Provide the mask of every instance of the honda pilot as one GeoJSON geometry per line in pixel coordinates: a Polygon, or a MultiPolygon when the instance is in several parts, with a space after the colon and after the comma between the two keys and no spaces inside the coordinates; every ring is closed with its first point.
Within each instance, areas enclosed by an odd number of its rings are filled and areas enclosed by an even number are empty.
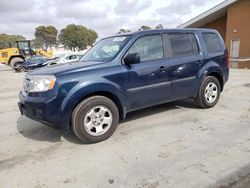
{"type": "Polygon", "coordinates": [[[34,120],[59,128],[63,128],[67,130],[71,128],[75,134],[81,141],[89,143],[94,143],[102,141],[110,137],[115,131],[120,120],[125,118],[127,113],[136,110],[172,101],[188,98],[193,98],[196,104],[202,108],[209,108],[215,106],[219,99],[220,95],[229,76],[229,62],[225,45],[220,35],[217,31],[208,29],[165,29],[161,30],[148,30],[125,34],[117,35],[105,38],[96,43],[82,58],[79,62],[63,64],[44,68],[27,73],[24,82],[23,88],[19,95],[20,100],[18,104],[22,114],[34,120]]]}

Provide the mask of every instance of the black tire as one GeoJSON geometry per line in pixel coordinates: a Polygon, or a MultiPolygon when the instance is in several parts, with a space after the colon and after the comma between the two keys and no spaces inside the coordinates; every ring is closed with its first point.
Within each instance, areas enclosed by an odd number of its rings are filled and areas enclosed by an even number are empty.
{"type": "Polygon", "coordinates": [[[217,78],[213,76],[209,76],[205,77],[201,85],[198,93],[196,97],[195,98],[195,102],[199,107],[204,108],[210,108],[216,105],[220,97],[221,87],[219,82],[217,78]],[[211,83],[215,84],[217,88],[217,96],[210,102],[208,102],[208,100],[205,95],[206,90],[207,86],[208,88],[210,83],[211,86],[211,83]]]}
{"type": "Polygon", "coordinates": [[[26,67],[20,66],[17,70],[17,72],[25,72],[26,69],[24,68],[26,67]]]}
{"type": "Polygon", "coordinates": [[[103,141],[107,139],[113,134],[117,127],[119,120],[119,112],[117,107],[115,103],[111,100],[110,99],[103,96],[93,96],[84,100],[77,105],[73,111],[71,118],[72,128],[75,135],[82,141],[86,143],[95,143],[103,141]],[[100,105],[105,107],[106,108],[111,112],[112,116],[112,122],[110,126],[105,133],[100,135],[94,136],[88,133],[85,127],[85,118],[87,114],[89,111],[97,106],[101,106],[100,105]]]}
{"type": "Polygon", "coordinates": [[[11,59],[9,63],[9,64],[13,69],[15,64],[15,63],[24,61],[24,59],[20,57],[15,57],[11,59]]]}

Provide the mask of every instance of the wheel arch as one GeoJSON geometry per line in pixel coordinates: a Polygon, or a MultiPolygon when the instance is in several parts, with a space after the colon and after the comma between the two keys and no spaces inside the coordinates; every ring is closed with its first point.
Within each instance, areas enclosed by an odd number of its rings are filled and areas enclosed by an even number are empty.
{"type": "Polygon", "coordinates": [[[73,111],[78,104],[82,101],[89,97],[94,96],[103,96],[108,98],[113,101],[116,105],[118,109],[119,113],[119,119],[124,119],[126,115],[126,103],[122,101],[124,101],[124,97],[121,93],[120,89],[116,87],[106,83],[107,84],[102,83],[104,84],[96,84],[90,85],[76,89],[71,89],[74,91],[68,93],[66,97],[64,99],[61,106],[61,123],[63,128],[64,126],[67,130],[69,128],[71,116],[73,111]],[[96,90],[96,88],[98,88],[101,90],[96,90]]]}
{"type": "Polygon", "coordinates": [[[207,74],[207,76],[212,76],[218,79],[218,80],[220,84],[220,88],[222,93],[224,85],[222,75],[220,73],[216,72],[209,72],[211,73],[207,74]]]}
{"type": "Polygon", "coordinates": [[[118,109],[119,113],[119,119],[124,119],[125,114],[122,103],[121,102],[118,96],[117,96],[113,93],[109,91],[96,91],[91,93],[90,93],[84,97],[79,101],[78,101],[77,105],[82,101],[86,99],[87,98],[94,96],[102,96],[106,97],[111,100],[115,103],[118,109]]]}
{"type": "Polygon", "coordinates": [[[199,88],[202,83],[205,77],[209,76],[213,76],[218,79],[219,83],[220,83],[221,91],[223,91],[224,85],[223,77],[222,75],[222,71],[220,67],[220,65],[213,61],[209,61],[199,72],[199,76],[198,76],[201,81],[199,85],[199,88]]]}
{"type": "Polygon", "coordinates": [[[11,60],[18,57],[19,58],[23,59],[24,62],[25,58],[21,55],[13,55],[15,56],[11,56],[8,61],[8,66],[10,64],[11,60]]]}

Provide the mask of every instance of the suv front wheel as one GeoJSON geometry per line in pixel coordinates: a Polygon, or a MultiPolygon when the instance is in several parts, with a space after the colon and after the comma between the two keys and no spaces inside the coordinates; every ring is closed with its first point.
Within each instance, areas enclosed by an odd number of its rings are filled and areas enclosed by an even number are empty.
{"type": "Polygon", "coordinates": [[[102,141],[107,139],[113,134],[116,129],[119,119],[119,113],[116,105],[113,101],[106,97],[102,96],[94,96],[86,99],[77,105],[72,114],[72,127],[73,131],[78,138],[82,141],[86,143],[94,143],[102,141]]]}
{"type": "Polygon", "coordinates": [[[208,108],[212,107],[216,105],[219,99],[221,90],[220,84],[217,78],[213,76],[207,76],[203,81],[200,87],[198,94],[195,98],[195,101],[198,106],[202,108],[208,108]]]}

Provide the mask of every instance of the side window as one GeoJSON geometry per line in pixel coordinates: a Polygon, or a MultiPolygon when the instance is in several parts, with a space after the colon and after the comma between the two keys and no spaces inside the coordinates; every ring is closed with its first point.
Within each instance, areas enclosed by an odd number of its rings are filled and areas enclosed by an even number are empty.
{"type": "Polygon", "coordinates": [[[199,48],[198,45],[197,40],[194,34],[189,34],[190,39],[192,44],[193,49],[193,53],[196,54],[200,53],[199,52],[199,48]]]}
{"type": "Polygon", "coordinates": [[[172,53],[172,57],[188,56],[191,55],[198,54],[199,51],[198,48],[197,42],[195,37],[194,34],[186,34],[179,33],[175,34],[169,34],[169,40],[172,53]]]}
{"type": "Polygon", "coordinates": [[[163,44],[161,35],[152,35],[150,36],[145,36],[140,38],[136,41],[132,45],[128,51],[129,54],[136,53],[140,54],[141,62],[156,60],[162,59],[163,57],[163,44]]]}
{"type": "Polygon", "coordinates": [[[71,58],[72,59],[76,59],[76,55],[72,55],[71,58]]]}
{"type": "Polygon", "coordinates": [[[216,53],[221,52],[223,51],[218,37],[217,34],[213,33],[203,33],[202,35],[204,39],[205,43],[208,53],[216,53]]]}
{"type": "Polygon", "coordinates": [[[75,59],[75,55],[71,55],[69,56],[68,56],[64,59],[69,60],[75,59]]]}
{"type": "Polygon", "coordinates": [[[31,57],[29,61],[31,64],[35,64],[40,62],[44,62],[44,58],[40,57],[32,57],[32,59],[31,57]]]}

